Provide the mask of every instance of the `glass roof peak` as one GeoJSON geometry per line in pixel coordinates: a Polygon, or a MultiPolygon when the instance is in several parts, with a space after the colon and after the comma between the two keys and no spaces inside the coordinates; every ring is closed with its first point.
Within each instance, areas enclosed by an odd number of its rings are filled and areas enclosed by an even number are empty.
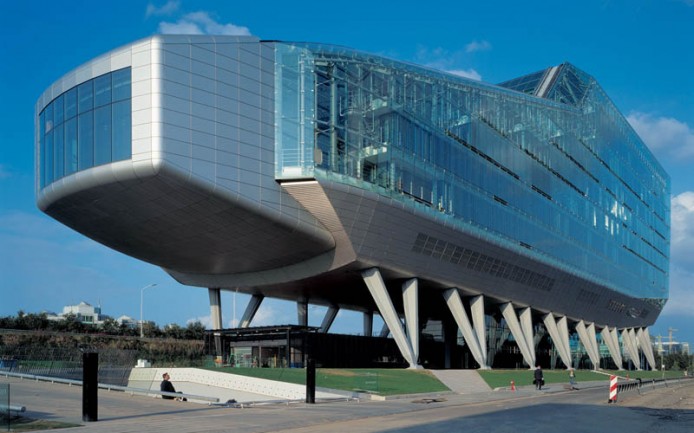
{"type": "Polygon", "coordinates": [[[556,66],[552,66],[539,71],[500,83],[499,86],[507,88],[541,98],[552,100],[577,107],[580,107],[588,91],[595,83],[595,79],[591,76],[568,62],[564,62],[556,66]]]}

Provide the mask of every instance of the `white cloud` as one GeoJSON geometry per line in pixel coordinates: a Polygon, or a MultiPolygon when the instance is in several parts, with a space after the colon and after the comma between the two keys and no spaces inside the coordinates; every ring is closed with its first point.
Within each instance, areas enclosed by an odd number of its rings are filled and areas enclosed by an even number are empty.
{"type": "Polygon", "coordinates": [[[663,311],[662,315],[679,315],[694,316],[694,288],[691,283],[694,279],[694,272],[689,271],[694,267],[694,192],[688,191],[673,197],[671,201],[671,257],[670,290],[669,300],[663,311]]]}
{"type": "Polygon", "coordinates": [[[677,266],[685,268],[690,268],[694,263],[694,192],[688,191],[671,198],[671,261],[677,266]]]}
{"type": "Polygon", "coordinates": [[[156,7],[153,3],[148,3],[146,10],[146,17],[166,15],[170,15],[178,10],[180,6],[180,1],[176,0],[168,0],[164,5],[160,7],[156,7]]]}
{"type": "Polygon", "coordinates": [[[691,307],[694,305],[694,287],[692,287],[692,281],[694,281],[694,273],[682,268],[672,266],[670,277],[670,288],[669,299],[664,308],[661,314],[665,316],[672,316],[677,315],[694,317],[694,308],[691,307]]]}
{"type": "Polygon", "coordinates": [[[475,70],[471,68],[470,69],[464,70],[446,70],[448,73],[466,78],[468,78],[474,80],[481,81],[481,75],[475,70]]]}
{"type": "Polygon", "coordinates": [[[474,40],[466,45],[465,50],[467,53],[471,53],[483,51],[487,51],[491,50],[492,46],[488,41],[484,40],[480,41],[474,40]]]}
{"type": "Polygon", "coordinates": [[[206,329],[212,329],[212,324],[211,317],[212,316],[208,315],[206,316],[202,316],[191,318],[185,321],[187,326],[196,322],[200,322],[205,328],[206,329]]]}
{"type": "Polygon", "coordinates": [[[225,24],[219,23],[211,17],[208,12],[203,11],[200,11],[187,14],[174,23],[168,22],[161,22],[159,25],[159,32],[163,34],[201,34],[224,35],[248,36],[252,35],[247,27],[239,26],[229,23],[225,24]]]}
{"type": "Polygon", "coordinates": [[[464,62],[465,52],[461,51],[457,51],[451,52],[441,47],[432,49],[422,46],[418,46],[415,56],[415,62],[430,68],[439,70],[462,77],[480,81],[482,80],[481,74],[472,68],[467,69],[459,68],[458,65],[464,62]]]}
{"type": "Polygon", "coordinates": [[[660,153],[677,158],[689,158],[694,157],[694,131],[689,125],[676,119],[667,117],[658,117],[647,113],[633,112],[628,115],[627,119],[634,129],[654,153],[660,153]]]}

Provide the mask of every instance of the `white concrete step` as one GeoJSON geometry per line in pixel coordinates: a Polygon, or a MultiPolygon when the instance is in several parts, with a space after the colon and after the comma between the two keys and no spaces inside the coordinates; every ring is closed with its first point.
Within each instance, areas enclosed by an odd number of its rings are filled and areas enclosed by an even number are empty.
{"type": "Polygon", "coordinates": [[[459,394],[470,394],[483,392],[487,392],[492,390],[483,379],[482,379],[477,370],[457,370],[449,369],[447,370],[428,370],[433,374],[452,391],[459,394]]]}

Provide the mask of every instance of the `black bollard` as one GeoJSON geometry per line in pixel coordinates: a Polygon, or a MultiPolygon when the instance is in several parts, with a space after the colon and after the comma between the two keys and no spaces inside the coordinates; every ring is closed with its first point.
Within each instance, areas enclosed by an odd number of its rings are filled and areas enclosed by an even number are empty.
{"type": "Polygon", "coordinates": [[[306,403],[315,404],[315,390],[316,384],[315,373],[316,375],[315,366],[315,360],[311,358],[307,359],[306,382],[306,403]]]}
{"type": "Polygon", "coordinates": [[[98,420],[98,353],[94,352],[84,352],[82,357],[83,359],[83,382],[82,417],[83,421],[91,422],[98,420]]]}

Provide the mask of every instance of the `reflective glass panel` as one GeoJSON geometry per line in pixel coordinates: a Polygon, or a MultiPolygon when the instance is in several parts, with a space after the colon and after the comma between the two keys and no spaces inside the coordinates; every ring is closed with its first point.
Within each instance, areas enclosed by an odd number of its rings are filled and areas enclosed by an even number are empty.
{"type": "Polygon", "coordinates": [[[78,113],[83,113],[89,110],[93,109],[93,79],[78,86],[78,113]]]}
{"type": "Polygon", "coordinates": [[[65,159],[66,157],[65,166],[65,174],[68,175],[77,171],[78,167],[77,162],[78,162],[77,131],[77,118],[70,118],[65,124],[65,159]]]}
{"type": "Polygon", "coordinates": [[[131,101],[128,99],[119,102],[115,102],[112,106],[113,110],[112,116],[113,120],[113,129],[112,127],[113,137],[112,141],[113,149],[113,160],[116,161],[130,159],[132,155],[131,122],[131,101]]]}
{"type": "Polygon", "coordinates": [[[81,170],[92,167],[94,164],[94,134],[93,111],[89,111],[78,116],[78,169],[81,170]]]}
{"type": "Polygon", "coordinates": [[[95,150],[94,155],[94,165],[99,165],[111,162],[112,158],[112,138],[111,109],[111,105],[105,105],[94,110],[94,140],[95,138],[94,146],[95,150]]]}
{"type": "Polygon", "coordinates": [[[99,107],[111,103],[111,74],[107,74],[102,76],[101,76],[94,79],[94,106],[99,107]]]}

